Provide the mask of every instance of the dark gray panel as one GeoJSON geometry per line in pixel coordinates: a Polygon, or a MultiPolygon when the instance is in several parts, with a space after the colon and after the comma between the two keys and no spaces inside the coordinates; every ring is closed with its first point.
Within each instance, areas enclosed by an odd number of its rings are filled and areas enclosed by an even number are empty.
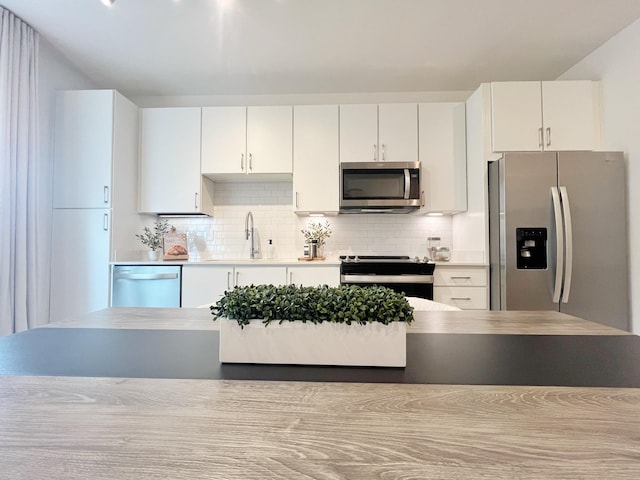
{"type": "Polygon", "coordinates": [[[334,367],[234,364],[221,364],[218,360],[218,331],[72,329],[60,328],[42,328],[0,338],[0,375],[46,375],[105,377],[221,379],[254,380],[463,384],[476,385],[530,385],[640,387],[640,337],[632,335],[614,336],[435,334],[407,334],[407,368],[334,367]]]}

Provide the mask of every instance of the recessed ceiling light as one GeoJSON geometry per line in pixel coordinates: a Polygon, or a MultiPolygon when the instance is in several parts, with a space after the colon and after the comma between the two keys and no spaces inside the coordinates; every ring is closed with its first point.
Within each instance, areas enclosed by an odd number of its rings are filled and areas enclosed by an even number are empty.
{"type": "Polygon", "coordinates": [[[115,2],[117,0],[101,0],[102,3],[107,6],[112,6],[115,2]]]}

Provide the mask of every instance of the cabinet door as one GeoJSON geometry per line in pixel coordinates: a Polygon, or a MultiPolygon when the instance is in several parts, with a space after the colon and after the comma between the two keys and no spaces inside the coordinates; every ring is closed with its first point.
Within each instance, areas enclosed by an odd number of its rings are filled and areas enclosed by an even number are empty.
{"type": "Polygon", "coordinates": [[[594,81],[551,81],[542,83],[542,95],[544,138],[544,149],[553,151],[572,150],[593,150],[597,148],[599,134],[599,130],[596,105],[595,101],[596,95],[594,81]]]}
{"type": "Polygon", "coordinates": [[[293,110],[291,106],[255,106],[247,108],[247,147],[248,173],[264,173],[291,174],[293,169],[293,110]]]}
{"type": "Polygon", "coordinates": [[[339,109],[340,123],[340,162],[365,162],[378,160],[378,106],[374,104],[362,104],[360,105],[340,105],[339,109]]]}
{"type": "Polygon", "coordinates": [[[114,100],[114,90],[87,90],[83,91],[64,91],[58,93],[56,107],[53,208],[102,208],[110,206],[110,199],[112,176],[113,106],[114,100]]]}
{"type": "Polygon", "coordinates": [[[424,103],[419,105],[419,147],[421,166],[421,184],[424,206],[421,211],[426,213],[431,212],[454,213],[465,211],[467,207],[467,193],[465,123],[465,104],[461,102],[447,102],[445,103],[424,103]]]}
{"type": "Polygon", "coordinates": [[[225,291],[233,288],[233,267],[229,266],[203,265],[185,265],[182,269],[182,294],[181,301],[182,307],[199,307],[205,305],[210,305],[216,302],[223,296],[225,291]]]}
{"type": "Polygon", "coordinates": [[[235,273],[234,282],[236,286],[243,286],[263,284],[284,285],[286,284],[286,266],[235,266],[235,273]]]}
{"type": "Polygon", "coordinates": [[[315,212],[334,213],[339,210],[339,174],[338,105],[315,105],[313,106],[295,106],[294,111],[294,169],[293,173],[294,211],[311,213],[315,212]]]}
{"type": "Polygon", "coordinates": [[[414,103],[405,103],[401,104],[379,104],[379,146],[378,161],[386,161],[415,162],[418,158],[418,106],[414,103]]]}
{"type": "Polygon", "coordinates": [[[245,173],[247,164],[246,159],[246,128],[247,114],[246,107],[202,107],[202,156],[201,169],[203,174],[212,174],[245,173]]]}
{"type": "Polygon", "coordinates": [[[492,147],[494,152],[517,151],[542,151],[542,103],[540,82],[528,82],[497,82],[491,83],[491,110],[492,132],[492,147]]]}
{"type": "Polygon", "coordinates": [[[86,314],[109,306],[109,254],[110,232],[110,209],[54,209],[52,220],[51,285],[50,304],[50,322],[60,321],[72,316],[86,314]]]}
{"type": "Polygon", "coordinates": [[[326,285],[334,287],[340,285],[340,274],[338,266],[333,266],[311,267],[299,266],[301,267],[288,267],[288,284],[307,286],[313,286],[326,285]]]}
{"type": "Polygon", "coordinates": [[[154,213],[199,213],[201,184],[200,173],[200,142],[201,112],[200,108],[147,108],[142,110],[141,123],[141,167],[140,190],[140,211],[154,213]]]}

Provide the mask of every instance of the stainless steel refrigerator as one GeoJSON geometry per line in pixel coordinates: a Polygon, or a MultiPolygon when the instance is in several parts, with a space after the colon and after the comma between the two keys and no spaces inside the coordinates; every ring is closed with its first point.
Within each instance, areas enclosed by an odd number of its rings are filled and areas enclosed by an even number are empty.
{"type": "Polygon", "coordinates": [[[555,310],[629,331],[628,252],[624,155],[619,152],[542,152],[538,153],[507,153],[500,159],[489,164],[489,210],[491,310],[555,310]]]}

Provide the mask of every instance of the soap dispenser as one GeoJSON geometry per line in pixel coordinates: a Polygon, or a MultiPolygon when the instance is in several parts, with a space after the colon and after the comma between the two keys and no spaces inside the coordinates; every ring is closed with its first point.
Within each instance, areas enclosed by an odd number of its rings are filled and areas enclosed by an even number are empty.
{"type": "Polygon", "coordinates": [[[275,247],[274,247],[272,239],[268,239],[267,250],[267,258],[270,259],[275,259],[276,257],[275,247]]]}

